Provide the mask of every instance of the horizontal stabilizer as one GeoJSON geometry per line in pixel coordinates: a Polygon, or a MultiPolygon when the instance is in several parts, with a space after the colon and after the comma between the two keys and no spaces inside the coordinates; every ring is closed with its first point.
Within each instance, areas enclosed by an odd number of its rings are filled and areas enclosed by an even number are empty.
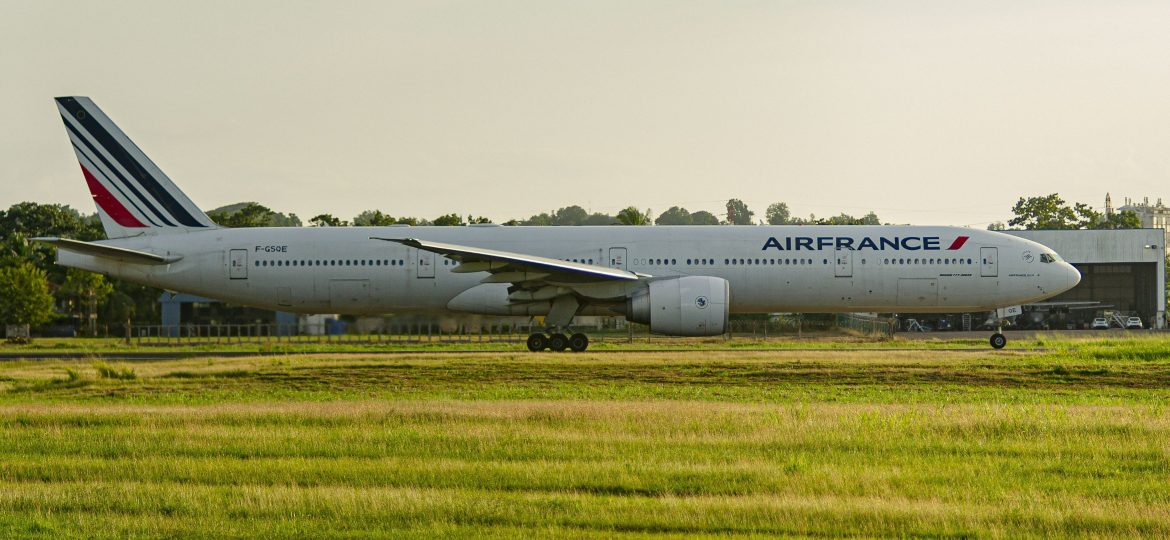
{"type": "Polygon", "coordinates": [[[93,256],[131,263],[156,265],[173,263],[181,259],[181,255],[160,255],[102,244],[54,237],[39,237],[32,240],[56,246],[58,248],[93,256]]]}

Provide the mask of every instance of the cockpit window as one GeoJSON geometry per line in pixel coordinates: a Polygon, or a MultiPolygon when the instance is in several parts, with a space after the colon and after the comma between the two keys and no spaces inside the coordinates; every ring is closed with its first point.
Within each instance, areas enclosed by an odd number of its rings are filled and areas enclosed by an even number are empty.
{"type": "Polygon", "coordinates": [[[1057,261],[1055,256],[1047,253],[1042,253],[1039,260],[1043,263],[1052,263],[1057,261]]]}

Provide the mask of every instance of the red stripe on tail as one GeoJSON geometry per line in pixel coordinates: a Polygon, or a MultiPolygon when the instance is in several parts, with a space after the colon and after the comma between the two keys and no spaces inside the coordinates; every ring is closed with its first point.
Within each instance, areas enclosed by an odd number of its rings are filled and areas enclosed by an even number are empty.
{"type": "Polygon", "coordinates": [[[953,242],[946,250],[957,250],[963,247],[963,246],[969,238],[969,236],[958,236],[953,242]]]}
{"type": "Polygon", "coordinates": [[[125,227],[148,227],[136,218],[82,165],[81,167],[91,193],[97,205],[119,225],[125,227]]]}

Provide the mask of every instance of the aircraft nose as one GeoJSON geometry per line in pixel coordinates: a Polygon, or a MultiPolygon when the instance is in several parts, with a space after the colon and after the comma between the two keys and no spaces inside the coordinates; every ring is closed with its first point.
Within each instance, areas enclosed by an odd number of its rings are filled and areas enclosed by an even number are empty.
{"type": "Polygon", "coordinates": [[[1067,279],[1067,283],[1066,290],[1070,289],[1078,285],[1082,277],[1080,273],[1073,265],[1064,262],[1067,279]]]}

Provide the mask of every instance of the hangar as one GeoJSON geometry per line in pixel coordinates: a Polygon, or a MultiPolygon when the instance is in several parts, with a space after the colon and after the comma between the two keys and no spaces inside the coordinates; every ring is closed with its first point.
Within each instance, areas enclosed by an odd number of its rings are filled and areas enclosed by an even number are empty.
{"type": "Polygon", "coordinates": [[[1054,249],[1062,258],[1071,263],[1082,273],[1082,279],[1078,286],[1047,301],[1054,304],[1067,303],[1064,307],[1053,308],[1051,320],[1065,327],[1084,328],[1105,311],[1117,311],[1138,316],[1146,328],[1165,328],[1166,290],[1165,264],[1166,260],[1165,231],[1161,229],[1096,230],[1026,230],[1001,232],[1035,241],[1054,249]]]}

